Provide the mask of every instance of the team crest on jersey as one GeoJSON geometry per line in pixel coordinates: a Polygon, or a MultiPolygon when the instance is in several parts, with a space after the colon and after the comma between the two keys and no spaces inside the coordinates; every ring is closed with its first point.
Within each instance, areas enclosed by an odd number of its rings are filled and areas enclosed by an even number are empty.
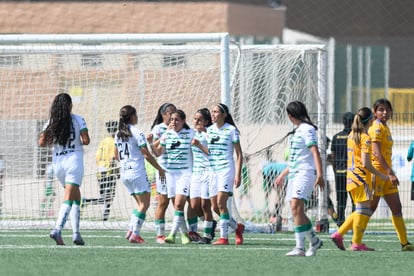
{"type": "Polygon", "coordinates": [[[187,132],[183,133],[182,132],[181,136],[184,140],[185,139],[189,137],[189,133],[187,132]]]}
{"type": "Polygon", "coordinates": [[[216,135],[212,135],[211,138],[210,143],[213,144],[214,144],[220,140],[220,136],[216,135]]]}
{"type": "Polygon", "coordinates": [[[171,143],[170,149],[174,149],[178,148],[181,144],[182,143],[178,140],[173,140],[171,143]]]}

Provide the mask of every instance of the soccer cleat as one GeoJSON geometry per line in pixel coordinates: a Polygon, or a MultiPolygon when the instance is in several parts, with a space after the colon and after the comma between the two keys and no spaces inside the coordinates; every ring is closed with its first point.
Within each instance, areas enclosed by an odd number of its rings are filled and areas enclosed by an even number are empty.
{"type": "Polygon", "coordinates": [[[229,245],[228,239],[224,238],[222,238],[218,239],[215,243],[214,241],[213,245],[229,245]]]}
{"type": "Polygon", "coordinates": [[[314,243],[312,244],[311,242],[309,249],[307,250],[305,255],[308,257],[311,256],[315,256],[318,249],[322,247],[323,243],[321,239],[318,237],[317,236],[317,241],[314,243]]]}
{"type": "Polygon", "coordinates": [[[402,246],[402,251],[414,251],[414,245],[413,245],[409,243],[406,244],[402,246]]]}
{"type": "Polygon", "coordinates": [[[195,243],[202,244],[209,244],[211,243],[211,239],[204,237],[203,237],[197,242],[195,243]]]}
{"type": "Polygon", "coordinates": [[[213,220],[213,223],[211,233],[211,239],[212,241],[215,237],[215,233],[217,226],[217,221],[215,220],[213,220]]]}
{"type": "Polygon", "coordinates": [[[181,240],[182,244],[188,244],[192,241],[191,240],[188,234],[184,233],[182,234],[181,235],[181,240]]]}
{"type": "Polygon", "coordinates": [[[175,242],[175,235],[174,235],[171,233],[164,239],[165,243],[174,244],[175,242]]]}
{"type": "Polygon", "coordinates": [[[196,232],[190,231],[188,234],[188,236],[191,242],[193,242],[198,243],[201,239],[202,241],[202,237],[196,232]]]}
{"type": "Polygon", "coordinates": [[[375,251],[375,249],[367,247],[365,244],[352,244],[350,249],[353,251],[375,251]]]}
{"type": "Polygon", "coordinates": [[[80,245],[81,246],[85,244],[84,240],[82,238],[79,232],[74,232],[76,233],[73,233],[72,239],[74,244],[76,245],[80,245]]]}
{"type": "Polygon", "coordinates": [[[156,239],[156,243],[160,244],[164,244],[165,242],[165,236],[161,235],[163,236],[157,236],[156,239]]]}
{"type": "Polygon", "coordinates": [[[133,243],[145,244],[146,243],[141,236],[133,234],[132,233],[129,239],[130,242],[133,243]]]}
{"type": "Polygon", "coordinates": [[[305,252],[304,249],[295,247],[293,250],[285,254],[285,256],[296,257],[300,257],[305,256],[305,252]]]}
{"type": "Polygon", "coordinates": [[[237,229],[235,231],[235,244],[237,245],[241,245],[243,242],[243,234],[245,226],[244,225],[239,223],[238,225],[237,223],[237,229]]]}
{"type": "Polygon", "coordinates": [[[65,245],[62,238],[61,233],[61,231],[54,229],[53,229],[49,235],[50,238],[54,240],[55,240],[56,244],[59,245],[65,245]]]}
{"type": "Polygon", "coordinates": [[[130,230],[128,230],[125,236],[125,239],[129,240],[130,236],[131,238],[132,232],[131,230],[130,230]]]}
{"type": "Polygon", "coordinates": [[[341,250],[345,251],[345,247],[343,243],[343,239],[342,235],[337,232],[336,232],[331,235],[331,239],[337,247],[341,250]]]}

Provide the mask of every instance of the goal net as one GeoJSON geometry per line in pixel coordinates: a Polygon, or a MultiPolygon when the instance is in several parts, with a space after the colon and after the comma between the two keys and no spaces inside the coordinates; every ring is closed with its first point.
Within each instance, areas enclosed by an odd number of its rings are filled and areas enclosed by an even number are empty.
{"type": "MultiPolygon", "coordinates": [[[[148,134],[160,104],[170,102],[186,112],[188,122],[191,126],[193,113],[201,107],[211,108],[215,103],[223,102],[229,105],[237,125],[241,132],[241,143],[245,158],[243,186],[236,190],[230,205],[233,215],[247,224],[252,230],[269,231],[276,203],[273,188],[266,194],[263,188],[263,167],[270,162],[284,163],[288,139],[283,139],[292,128],[285,111],[287,103],[293,100],[299,100],[305,103],[312,118],[320,127],[319,135],[324,138],[325,120],[325,50],[323,46],[312,45],[306,46],[267,46],[261,45],[239,46],[229,43],[228,34],[107,35],[49,35],[41,36],[19,35],[0,35],[0,95],[2,107],[0,113],[0,124],[2,131],[0,138],[0,219],[1,227],[14,228],[53,227],[64,191],[50,170],[51,149],[37,147],[37,138],[47,118],[51,102],[57,93],[68,92],[73,100],[73,112],[82,115],[86,120],[91,138],[91,144],[85,147],[85,174],[81,188],[82,198],[87,199],[81,210],[81,227],[123,229],[127,227],[134,203],[119,179],[113,189],[109,217],[104,220],[105,201],[102,197],[97,179],[98,168],[94,157],[99,143],[107,135],[106,122],[118,119],[119,108],[127,104],[135,106],[138,112],[138,128],[148,134]]],[[[146,226],[152,227],[156,202],[156,194],[153,190],[146,226]]],[[[282,204],[278,213],[283,219],[283,227],[288,226],[288,207],[282,204]]],[[[314,206],[318,217],[324,214],[323,200],[316,200],[314,206]]],[[[171,205],[166,219],[173,219],[171,205]]]]}

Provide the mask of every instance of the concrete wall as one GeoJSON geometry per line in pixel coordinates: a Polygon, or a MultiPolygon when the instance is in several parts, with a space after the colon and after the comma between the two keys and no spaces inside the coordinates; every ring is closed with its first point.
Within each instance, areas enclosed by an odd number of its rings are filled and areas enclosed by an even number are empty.
{"type": "Polygon", "coordinates": [[[281,36],[284,23],[284,9],[273,9],[266,6],[219,2],[181,2],[177,3],[171,2],[160,3],[152,2],[135,2],[122,1],[118,2],[0,2],[0,29],[3,34],[22,33],[153,33],[196,32],[229,32],[234,35],[281,36]]]}

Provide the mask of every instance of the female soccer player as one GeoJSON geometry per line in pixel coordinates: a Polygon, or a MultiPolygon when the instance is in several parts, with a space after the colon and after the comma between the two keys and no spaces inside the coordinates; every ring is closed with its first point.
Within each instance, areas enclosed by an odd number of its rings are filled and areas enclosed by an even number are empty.
{"type": "Polygon", "coordinates": [[[371,202],[371,209],[374,213],[382,196],[392,212],[392,222],[396,231],[402,247],[402,251],[414,251],[414,245],[410,244],[407,238],[407,233],[404,220],[402,214],[402,206],[398,190],[399,181],[392,169],[392,161],[391,163],[393,141],[390,130],[387,124],[388,120],[392,117],[393,109],[390,101],[382,98],[375,101],[373,108],[375,120],[368,132],[372,140],[373,166],[378,170],[390,176],[390,180],[375,179],[375,191],[373,199],[371,202]]]}
{"type": "Polygon", "coordinates": [[[57,245],[65,245],[61,233],[70,213],[73,234],[72,239],[75,245],[84,245],[85,243],[80,234],[80,204],[81,196],[79,188],[82,182],[84,172],[83,155],[84,157],[83,145],[88,145],[90,142],[87,126],[84,118],[76,114],[72,114],[72,99],[67,93],[61,93],[55,97],[50,110],[50,117],[44,129],[40,135],[38,142],[40,146],[53,145],[53,172],[64,188],[64,200],[61,206],[55,227],[51,232],[49,236],[55,241],[57,245]]]}
{"type": "Polygon", "coordinates": [[[347,161],[347,182],[346,189],[350,194],[356,206],[355,210],[345,221],[338,230],[338,231],[331,235],[331,239],[337,246],[340,250],[345,250],[343,243],[343,237],[349,230],[353,229],[353,233],[351,250],[356,251],[373,251],[374,249],[368,247],[362,243],[362,238],[369,220],[373,212],[370,209],[370,204],[372,197],[373,184],[372,183],[371,173],[384,179],[388,179],[388,176],[374,168],[371,162],[371,140],[367,132],[372,123],[373,117],[371,110],[367,107],[359,109],[353,121],[350,134],[347,141],[347,150],[348,154],[347,161]]]}
{"type": "Polygon", "coordinates": [[[291,251],[286,254],[286,256],[314,256],[323,243],[313,230],[312,224],[305,212],[305,204],[311,197],[314,186],[319,186],[322,190],[324,187],[324,182],[320,155],[317,144],[316,132],[317,128],[310,119],[305,105],[299,101],[295,101],[288,104],[286,109],[289,119],[296,127],[292,137],[289,152],[289,158],[288,167],[275,179],[275,184],[280,186],[283,185],[285,178],[288,174],[288,183],[286,195],[286,200],[290,202],[290,205],[295,227],[295,233],[296,247],[291,251]],[[310,241],[310,245],[305,254],[305,240],[307,237],[310,241]]]}
{"type": "Polygon", "coordinates": [[[130,105],[126,105],[121,108],[119,116],[119,129],[115,136],[115,159],[119,161],[121,166],[121,179],[129,194],[134,197],[137,204],[137,209],[134,209],[131,215],[130,227],[127,233],[126,238],[132,243],[145,243],[140,234],[140,230],[145,220],[146,212],[150,204],[150,195],[151,190],[146,173],[144,157],[152,166],[158,170],[159,174],[160,180],[165,180],[165,174],[163,169],[149,152],[147,148],[145,134],[135,127],[138,119],[136,109],[130,105]]]}
{"type": "Polygon", "coordinates": [[[165,239],[165,243],[175,243],[176,234],[180,229],[182,233],[181,238],[182,245],[190,243],[187,231],[186,224],[184,217],[184,210],[185,204],[189,195],[192,172],[192,167],[193,163],[192,154],[191,143],[194,137],[194,131],[187,125],[185,113],[181,110],[177,110],[171,114],[170,124],[170,128],[161,136],[159,144],[155,150],[156,155],[165,154],[167,158],[167,161],[165,165],[167,172],[167,190],[168,198],[173,199],[175,209],[172,228],[170,233],[165,239]]]}
{"type": "Polygon", "coordinates": [[[227,106],[225,104],[219,103],[213,107],[211,114],[213,125],[207,129],[207,133],[209,156],[210,164],[215,174],[215,181],[218,193],[216,201],[212,198],[213,209],[218,209],[220,214],[220,239],[213,243],[213,245],[228,245],[228,227],[235,229],[235,244],[240,246],[243,242],[244,225],[236,222],[230,215],[227,206],[228,198],[233,195],[233,187],[238,188],[241,183],[241,173],[243,156],[240,143],[239,132],[235,124],[227,106]],[[234,160],[233,155],[234,150],[236,154],[236,161],[234,160]]]}
{"type": "MultiPolygon", "coordinates": [[[[205,243],[210,244],[214,236],[215,227],[216,223],[213,219],[211,208],[210,196],[216,198],[217,194],[216,187],[213,182],[213,173],[210,166],[208,154],[207,135],[207,127],[212,126],[211,115],[207,108],[198,109],[194,116],[194,123],[195,135],[192,142],[193,162],[193,171],[190,189],[190,205],[193,210],[197,210],[202,209],[204,218],[204,231],[202,240],[197,241],[200,243],[205,243]]],[[[191,240],[194,231],[196,234],[196,228],[192,229],[192,225],[197,226],[197,217],[191,219],[192,218],[188,217],[189,226],[190,230],[189,234],[191,240]]]]}
{"type": "MultiPolygon", "coordinates": [[[[147,135],[147,140],[153,153],[156,149],[162,134],[167,130],[169,125],[172,112],[176,111],[176,106],[170,103],[165,103],[160,106],[155,119],[151,128],[151,134],[147,135]]],[[[163,244],[165,239],[165,214],[169,204],[169,200],[167,194],[167,189],[166,182],[161,182],[157,177],[156,183],[158,204],[155,213],[155,223],[157,235],[156,240],[157,243],[163,244]]],[[[157,159],[159,164],[162,168],[165,168],[167,158],[165,154],[161,154],[157,159]]]]}

